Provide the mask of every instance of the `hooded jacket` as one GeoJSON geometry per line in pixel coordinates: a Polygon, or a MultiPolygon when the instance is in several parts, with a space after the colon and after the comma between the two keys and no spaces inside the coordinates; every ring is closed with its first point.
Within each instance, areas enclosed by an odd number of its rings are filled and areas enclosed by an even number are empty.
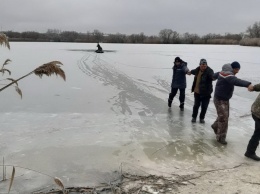
{"type": "Polygon", "coordinates": [[[187,66],[187,62],[181,61],[181,64],[179,65],[174,65],[172,69],[173,69],[172,83],[171,86],[173,88],[182,88],[180,89],[186,88],[186,74],[189,70],[187,66]]]}
{"type": "Polygon", "coordinates": [[[222,100],[227,101],[232,97],[234,90],[234,86],[247,87],[252,83],[238,78],[233,74],[233,70],[231,66],[231,64],[226,64],[222,66],[222,71],[214,74],[213,78],[217,79],[217,84],[216,82],[214,97],[219,100],[222,100]]]}

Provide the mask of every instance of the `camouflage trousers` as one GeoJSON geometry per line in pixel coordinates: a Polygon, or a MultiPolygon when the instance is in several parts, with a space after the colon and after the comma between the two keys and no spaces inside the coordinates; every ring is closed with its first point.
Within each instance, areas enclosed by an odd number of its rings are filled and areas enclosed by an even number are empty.
{"type": "Polygon", "coordinates": [[[219,99],[214,98],[214,102],[217,112],[218,117],[217,118],[215,122],[213,123],[211,127],[212,127],[216,135],[216,139],[219,141],[224,139],[225,141],[228,128],[229,110],[229,101],[217,100],[219,99]]]}

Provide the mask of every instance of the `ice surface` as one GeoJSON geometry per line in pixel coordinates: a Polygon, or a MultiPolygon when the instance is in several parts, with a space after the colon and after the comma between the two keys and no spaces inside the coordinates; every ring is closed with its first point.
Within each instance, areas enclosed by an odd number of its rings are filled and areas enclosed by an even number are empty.
{"type": "MultiPolygon", "coordinates": [[[[179,111],[178,95],[174,100],[172,108],[168,109],[167,100],[171,82],[173,61],[176,56],[180,56],[183,60],[187,61],[190,69],[196,68],[201,58],[206,58],[210,67],[215,71],[221,70],[222,65],[236,60],[241,63],[242,68],[237,76],[242,79],[248,80],[255,84],[260,82],[259,72],[260,68],[259,48],[235,46],[207,45],[159,45],[101,44],[106,53],[100,54],[92,52],[97,44],[49,43],[33,43],[11,42],[11,51],[1,48],[1,64],[7,57],[13,61],[8,67],[12,72],[12,78],[17,78],[28,73],[42,64],[55,60],[59,60],[64,64],[63,69],[66,73],[67,79],[65,83],[60,77],[39,77],[32,75],[20,81],[18,86],[22,89],[23,95],[22,101],[12,87],[1,92],[0,101],[0,143],[0,156],[5,158],[6,164],[33,169],[52,176],[60,177],[66,186],[80,186],[95,185],[113,179],[113,172],[118,170],[121,163],[136,166],[140,166],[164,172],[175,171],[183,171],[196,168],[205,168],[220,167],[224,165],[241,163],[245,160],[243,156],[246,146],[254,128],[254,123],[250,115],[250,107],[258,93],[248,93],[246,88],[236,88],[231,102],[229,129],[227,138],[228,146],[224,147],[217,143],[213,132],[210,126],[216,118],[216,112],[212,99],[209,107],[204,124],[194,124],[190,123],[194,99],[191,90],[193,76],[187,76],[186,100],[184,113],[179,111]]],[[[24,193],[42,188],[49,188],[56,187],[50,177],[25,169],[17,168],[13,191],[24,193]]],[[[0,188],[6,191],[9,183],[0,183],[0,188]]],[[[12,169],[7,168],[9,177],[12,169]]]]}

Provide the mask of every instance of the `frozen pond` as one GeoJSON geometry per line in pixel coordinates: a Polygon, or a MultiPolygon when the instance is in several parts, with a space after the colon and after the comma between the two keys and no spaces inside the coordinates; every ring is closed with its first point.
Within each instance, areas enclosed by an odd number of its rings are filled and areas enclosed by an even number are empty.
{"type": "MultiPolygon", "coordinates": [[[[250,114],[251,105],[258,93],[249,93],[246,88],[236,88],[231,102],[229,129],[227,137],[228,145],[223,146],[216,142],[214,133],[210,126],[216,118],[216,112],[212,99],[210,103],[204,124],[190,122],[194,100],[191,91],[193,76],[187,76],[186,102],[184,112],[179,111],[178,95],[174,100],[172,108],[168,110],[167,101],[171,83],[173,59],[178,56],[187,62],[190,69],[197,68],[200,58],[206,58],[210,67],[215,71],[220,71],[223,64],[234,61],[239,61],[242,67],[237,77],[250,81],[254,84],[260,83],[260,63],[259,48],[235,46],[203,45],[143,45],[121,44],[100,44],[107,52],[100,54],[90,51],[96,49],[96,44],[50,43],[17,43],[11,42],[11,51],[1,47],[0,56],[1,64],[7,57],[13,61],[8,67],[12,72],[12,78],[17,78],[28,73],[42,64],[55,60],[59,60],[64,64],[63,69],[66,73],[67,78],[66,82],[56,76],[40,78],[32,75],[20,81],[19,85],[23,93],[22,101],[13,88],[5,89],[0,95],[0,156],[5,158],[7,164],[33,169],[52,176],[60,177],[66,186],[81,186],[94,185],[110,181],[122,163],[124,168],[134,168],[153,169],[162,172],[169,172],[188,171],[192,169],[221,167],[245,162],[256,165],[243,156],[249,139],[253,132],[254,124],[250,114]]],[[[40,188],[50,188],[55,187],[52,180],[48,177],[32,171],[17,168],[13,191],[27,192],[36,190],[40,188]]],[[[0,183],[0,192],[7,190],[8,184],[0,183]]],[[[11,168],[6,168],[10,177],[11,168]]]]}

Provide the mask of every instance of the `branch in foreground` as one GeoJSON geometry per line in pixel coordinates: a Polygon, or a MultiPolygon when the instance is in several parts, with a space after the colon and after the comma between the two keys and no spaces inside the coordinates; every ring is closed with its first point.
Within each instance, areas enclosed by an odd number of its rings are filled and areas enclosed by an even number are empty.
{"type": "Polygon", "coordinates": [[[242,180],[242,182],[251,184],[260,185],[260,183],[256,182],[251,182],[242,180]]]}
{"type": "Polygon", "coordinates": [[[199,172],[203,173],[203,172],[207,173],[208,172],[212,172],[226,170],[234,169],[239,167],[243,165],[245,165],[245,163],[242,163],[233,167],[229,168],[215,169],[203,171],[196,171],[194,172],[199,172]]]}
{"type": "MultiPolygon", "coordinates": [[[[65,72],[59,66],[63,64],[59,61],[54,61],[47,63],[40,66],[31,72],[15,80],[14,80],[10,78],[8,79],[13,81],[0,89],[0,92],[7,88],[8,87],[14,84],[17,84],[17,82],[26,77],[34,73],[36,75],[40,77],[40,78],[44,75],[51,76],[52,74],[56,74],[58,77],[58,75],[64,79],[64,81],[66,81],[66,77],[65,72]]],[[[21,91],[17,91],[21,96],[21,91]]]]}

